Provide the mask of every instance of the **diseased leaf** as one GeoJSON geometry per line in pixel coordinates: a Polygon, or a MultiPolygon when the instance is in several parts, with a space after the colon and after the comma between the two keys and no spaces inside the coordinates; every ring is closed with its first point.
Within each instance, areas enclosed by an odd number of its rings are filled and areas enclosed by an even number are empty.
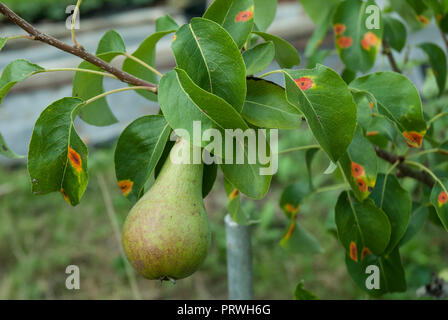
{"type": "Polygon", "coordinates": [[[390,46],[392,48],[399,52],[401,52],[404,47],[406,43],[407,36],[407,32],[406,28],[403,23],[399,20],[391,17],[383,17],[384,27],[384,38],[390,46]]]}
{"type": "Polygon", "coordinates": [[[240,50],[244,46],[252,30],[254,23],[254,4],[253,0],[215,0],[206,11],[203,18],[214,21],[223,27],[231,35],[240,50]]]}
{"type": "Polygon", "coordinates": [[[382,257],[377,257],[372,254],[367,255],[362,261],[356,262],[351,259],[349,254],[346,254],[346,264],[348,272],[356,284],[362,289],[370,295],[376,297],[380,296],[386,293],[401,292],[405,292],[407,288],[405,275],[398,248],[389,255],[382,257]],[[370,285],[372,280],[367,279],[372,275],[373,270],[366,274],[366,270],[372,270],[368,266],[375,266],[379,272],[380,278],[379,289],[373,288],[367,288],[366,283],[370,285]]]}
{"type": "Polygon", "coordinates": [[[333,25],[335,36],[335,40],[339,55],[346,66],[353,71],[360,71],[365,72],[371,69],[374,64],[378,50],[381,44],[383,29],[383,25],[380,17],[378,22],[379,28],[368,29],[366,25],[366,20],[373,18],[366,11],[367,7],[372,5],[377,6],[373,0],[366,1],[356,0],[349,0],[341,2],[334,15],[333,21],[333,25]]]}
{"type": "Polygon", "coordinates": [[[353,139],[356,123],[356,106],[347,85],[336,72],[322,65],[317,65],[316,68],[309,70],[284,70],[287,100],[301,112],[302,112],[313,134],[316,139],[333,162],[336,162],[345,152],[353,139]]]}
{"type": "Polygon", "coordinates": [[[115,153],[115,168],[118,185],[124,196],[133,202],[137,201],[142,193],[145,185],[151,174],[154,170],[162,154],[170,134],[171,130],[163,116],[159,115],[150,115],[141,117],[130,124],[122,133],[118,141],[115,153]]]}
{"type": "Polygon", "coordinates": [[[309,40],[306,47],[305,52],[305,56],[309,57],[313,56],[316,52],[327,34],[331,26],[332,26],[333,16],[335,12],[336,6],[333,6],[331,10],[328,11],[327,15],[321,22],[317,24],[317,26],[309,40]]]}
{"type": "Polygon", "coordinates": [[[255,9],[254,11],[255,17],[254,15],[255,23],[256,27],[261,31],[266,31],[275,19],[276,14],[277,10],[278,0],[254,0],[255,9]]]}
{"type": "Polygon", "coordinates": [[[358,125],[354,138],[347,151],[346,154],[341,157],[340,162],[343,172],[353,191],[356,197],[360,202],[367,198],[374,189],[377,182],[377,178],[378,162],[375,150],[369,141],[364,136],[362,129],[358,125]]]}
{"type": "MultiPolygon", "coordinates": [[[[73,96],[86,100],[101,94],[104,93],[103,76],[89,73],[80,72],[76,72],[73,81],[73,96]]],[[[118,121],[113,114],[105,97],[104,97],[91,103],[85,108],[82,109],[79,115],[84,121],[92,125],[99,126],[107,126],[115,123],[118,121]]],[[[107,32],[106,32],[100,41],[96,53],[97,57],[107,62],[111,62],[116,56],[123,54],[126,50],[123,39],[121,37],[116,31],[112,30],[107,32]]],[[[99,71],[102,71],[102,69],[84,60],[77,68],[99,71]]]]}
{"type": "Polygon", "coordinates": [[[290,219],[295,215],[299,213],[302,204],[305,197],[310,194],[310,190],[308,186],[303,183],[298,182],[288,186],[283,192],[281,196],[279,204],[281,209],[282,209],[286,216],[290,219]]]}
{"type": "Polygon", "coordinates": [[[243,106],[246,93],[246,70],[244,61],[237,46],[227,32],[215,22],[200,18],[193,18],[190,24],[182,26],[176,34],[176,40],[173,42],[172,47],[178,67],[186,71],[188,75],[199,87],[216,95],[222,98],[232,105],[236,111],[240,112],[243,106]]]}
{"type": "Polygon", "coordinates": [[[7,65],[4,69],[2,74],[0,78],[0,104],[6,95],[13,86],[19,82],[24,80],[33,75],[44,70],[44,68],[32,63],[22,59],[18,59],[13,61],[7,65]]]}
{"type": "Polygon", "coordinates": [[[291,68],[294,66],[299,65],[301,61],[298,51],[288,42],[281,38],[271,34],[263,32],[252,32],[261,37],[266,41],[272,41],[274,44],[276,53],[275,54],[275,58],[277,62],[281,68],[291,68]]]}
{"type": "Polygon", "coordinates": [[[262,128],[268,128],[291,129],[298,128],[301,122],[301,113],[287,101],[285,91],[283,88],[274,83],[264,80],[252,78],[247,80],[247,94],[245,104],[242,113],[243,117],[250,123],[262,128]]]}
{"type": "Polygon", "coordinates": [[[46,194],[52,192],[61,192],[67,202],[74,206],[78,204],[86,188],[88,182],[87,161],[88,152],[85,144],[80,138],[74,128],[73,122],[80,108],[84,106],[84,101],[77,98],[64,98],[55,102],[46,108],[39,117],[35,125],[30,144],[28,159],[28,169],[31,179],[33,193],[37,195],[46,194]]]}
{"type": "Polygon", "coordinates": [[[375,188],[370,196],[374,201],[377,207],[381,208],[387,215],[391,224],[391,235],[390,242],[385,252],[387,254],[391,253],[398,245],[406,232],[410,220],[412,205],[412,200],[410,194],[403,188],[401,186],[397,178],[393,175],[386,176],[381,173],[378,177],[377,183],[375,188]]]}
{"type": "Polygon", "coordinates": [[[1,133],[0,134],[0,155],[11,159],[19,159],[24,157],[22,156],[21,156],[12,151],[4,139],[1,133]]]}
{"type": "Polygon", "coordinates": [[[246,65],[246,75],[253,75],[264,70],[270,65],[273,60],[275,56],[275,45],[270,41],[268,42],[262,43],[248,50],[243,53],[243,58],[246,65]]]}
{"type": "Polygon", "coordinates": [[[295,254],[316,254],[323,253],[324,250],[316,238],[298,224],[296,220],[296,213],[291,218],[290,225],[285,235],[280,242],[280,246],[290,253],[295,254]]]}
{"type": "Polygon", "coordinates": [[[430,65],[433,70],[434,75],[436,79],[439,90],[439,95],[443,94],[445,90],[447,77],[447,59],[444,51],[437,45],[433,43],[423,43],[418,46],[426,53],[427,57],[428,55],[430,65]]]}
{"type": "Polygon", "coordinates": [[[376,99],[379,112],[397,124],[399,129],[403,134],[409,146],[417,148],[422,146],[423,139],[426,133],[426,123],[424,120],[421,100],[418,91],[412,82],[403,75],[393,72],[378,72],[358,78],[350,84],[350,88],[368,92],[376,99]]]}
{"type": "Polygon", "coordinates": [[[431,193],[430,200],[436,211],[438,216],[444,227],[448,232],[448,196],[447,192],[448,184],[448,179],[444,178],[446,179],[441,179],[442,184],[443,182],[444,187],[437,183],[434,187],[431,193]]]}
{"type": "Polygon", "coordinates": [[[250,219],[250,215],[246,211],[242,209],[241,204],[241,198],[239,190],[232,185],[227,179],[224,179],[225,184],[225,188],[228,198],[228,202],[227,209],[229,214],[233,221],[240,225],[245,226],[249,225],[254,222],[250,219]]]}
{"type": "Polygon", "coordinates": [[[373,201],[368,199],[363,202],[360,202],[346,192],[343,192],[339,198],[335,210],[336,224],[339,238],[350,257],[354,262],[362,261],[364,257],[370,253],[377,255],[381,255],[389,244],[391,232],[391,226],[387,216],[380,208],[376,207],[373,201]]]}
{"type": "Polygon", "coordinates": [[[300,3],[303,7],[314,23],[318,25],[325,21],[328,16],[328,13],[338,5],[342,0],[300,0],[300,3]]]}

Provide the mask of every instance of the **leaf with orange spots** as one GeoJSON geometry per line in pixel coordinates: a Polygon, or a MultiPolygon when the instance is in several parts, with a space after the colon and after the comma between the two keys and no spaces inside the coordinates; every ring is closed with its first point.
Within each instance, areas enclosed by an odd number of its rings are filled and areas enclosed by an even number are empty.
{"type": "Polygon", "coordinates": [[[378,72],[355,79],[350,85],[351,89],[367,92],[376,99],[378,107],[378,112],[396,124],[398,128],[403,134],[403,140],[409,142],[412,146],[417,147],[421,146],[421,141],[425,134],[427,126],[423,116],[422,102],[418,91],[413,83],[403,75],[393,72],[378,72]],[[406,133],[416,132],[421,137],[413,136],[409,136],[412,140],[406,139],[404,135],[406,133]],[[389,89],[393,86],[393,90],[389,89]]]}
{"type": "Polygon", "coordinates": [[[378,162],[375,150],[371,144],[364,135],[363,130],[358,126],[353,140],[344,156],[339,160],[344,174],[358,200],[362,201],[369,196],[375,186],[377,177],[378,166],[378,162]]]}
{"type": "Polygon", "coordinates": [[[285,214],[289,219],[293,216],[298,214],[300,210],[301,205],[303,204],[303,199],[311,193],[309,187],[306,183],[298,182],[292,184],[285,188],[281,196],[279,204],[281,209],[283,210],[285,214]]]}
{"type": "Polygon", "coordinates": [[[88,150],[85,144],[80,138],[74,128],[73,123],[74,119],[78,113],[80,108],[84,106],[84,102],[80,99],[74,98],[64,98],[55,102],[49,106],[42,112],[35,125],[30,144],[28,160],[28,168],[32,184],[32,192],[37,195],[46,194],[52,192],[61,192],[69,203],[74,206],[78,204],[86,188],[88,182],[87,161],[88,150]]]}
{"type": "Polygon", "coordinates": [[[20,159],[24,157],[22,156],[21,156],[17,154],[13,151],[11,149],[6,142],[3,137],[1,133],[0,134],[0,155],[11,159],[20,159]]]}
{"type": "Polygon", "coordinates": [[[384,174],[378,175],[376,187],[369,197],[374,200],[375,204],[385,212],[391,223],[391,238],[385,253],[389,253],[397,247],[407,230],[410,220],[412,205],[412,200],[408,191],[403,188],[397,178],[393,175],[385,176],[384,174]]]}
{"type": "Polygon", "coordinates": [[[317,239],[310,233],[299,225],[296,220],[296,215],[293,215],[290,220],[290,223],[286,231],[284,237],[280,241],[280,246],[288,252],[294,254],[319,254],[324,252],[324,250],[317,239]]]}
{"type": "Polygon", "coordinates": [[[448,179],[440,179],[444,186],[442,187],[440,184],[436,183],[431,193],[430,200],[432,204],[435,209],[440,220],[447,231],[448,231],[448,179]]]}
{"type": "Polygon", "coordinates": [[[357,0],[348,0],[340,3],[333,17],[333,22],[336,47],[341,58],[346,67],[351,70],[365,72],[371,69],[374,65],[381,42],[383,31],[383,27],[380,16],[379,18],[380,28],[367,29],[366,24],[368,19],[372,19],[372,15],[367,12],[366,7],[377,4],[372,0],[367,1],[357,0]]]}
{"type": "Polygon", "coordinates": [[[374,297],[378,297],[386,293],[401,292],[406,291],[407,287],[404,269],[401,260],[400,254],[398,249],[394,250],[390,255],[379,257],[372,254],[366,254],[371,250],[364,248],[361,252],[362,256],[364,252],[364,258],[357,262],[351,259],[351,258],[348,252],[345,260],[348,273],[357,285],[368,294],[374,297]],[[366,281],[369,276],[366,272],[369,266],[376,266],[380,272],[379,271],[380,281],[379,289],[366,288],[366,281]]]}
{"type": "Polygon", "coordinates": [[[247,211],[242,208],[241,203],[241,195],[238,189],[234,186],[226,179],[224,179],[224,184],[226,192],[228,196],[228,202],[227,207],[228,213],[234,222],[240,225],[246,226],[254,223],[250,215],[247,211]]]}
{"type": "Polygon", "coordinates": [[[347,253],[354,255],[352,242],[356,243],[358,261],[363,247],[367,247],[376,255],[381,255],[386,248],[390,240],[391,232],[391,225],[387,216],[381,209],[377,207],[373,201],[369,199],[360,202],[347,192],[343,192],[339,198],[335,208],[335,219],[338,232],[338,236],[347,253]]]}
{"type": "Polygon", "coordinates": [[[163,116],[159,115],[150,115],[141,117],[130,124],[122,133],[118,141],[115,153],[115,170],[118,183],[120,188],[124,195],[132,202],[136,202],[139,198],[147,181],[153,172],[162,154],[169,137],[171,130],[163,116]]]}
{"type": "Polygon", "coordinates": [[[225,29],[227,30],[234,40],[240,50],[246,42],[254,25],[254,19],[255,9],[253,0],[215,0],[207,10],[203,16],[205,18],[214,21],[219,24],[225,29]]]}
{"type": "Polygon", "coordinates": [[[286,95],[288,102],[304,115],[311,130],[315,138],[333,162],[336,162],[345,152],[352,141],[356,125],[356,107],[351,93],[346,84],[336,72],[322,65],[318,64],[314,69],[296,70],[284,70],[284,74],[286,90],[286,95]]]}

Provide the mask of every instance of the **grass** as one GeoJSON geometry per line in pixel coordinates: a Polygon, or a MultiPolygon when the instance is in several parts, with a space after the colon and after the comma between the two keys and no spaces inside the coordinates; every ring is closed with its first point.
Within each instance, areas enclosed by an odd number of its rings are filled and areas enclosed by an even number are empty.
{"type": "MultiPolygon", "coordinates": [[[[90,159],[90,182],[82,203],[76,208],[69,207],[59,193],[33,197],[25,168],[14,170],[0,169],[0,189],[10,188],[10,193],[0,196],[0,299],[131,299],[135,297],[125,270],[125,262],[120,255],[120,245],[114,237],[112,224],[106,212],[97,177],[99,173],[106,178],[107,189],[110,194],[120,228],[130,208],[128,201],[122,197],[116,185],[113,162],[113,150],[107,149],[93,152],[90,159]],[[81,290],[71,291],[65,288],[66,267],[73,264],[80,267],[81,281],[81,290]]],[[[284,186],[291,182],[307,179],[302,151],[286,155],[280,159],[280,172],[265,200],[261,201],[244,200],[244,208],[260,221],[253,229],[255,296],[260,299],[291,299],[296,285],[300,280],[305,279],[305,287],[323,299],[368,299],[367,295],[357,288],[346,272],[343,249],[328,229],[328,221],[337,198],[337,191],[313,197],[304,205],[299,218],[300,223],[319,239],[326,252],[316,256],[290,255],[277,244],[286,230],[287,222],[277,203],[284,186]]],[[[179,281],[176,285],[146,280],[135,274],[139,291],[144,299],[223,299],[227,297],[224,219],[226,211],[226,198],[221,180],[206,201],[213,232],[213,243],[210,253],[201,269],[190,278],[179,281]]],[[[446,232],[428,222],[423,231],[402,249],[402,254],[410,288],[406,293],[385,296],[390,299],[415,298],[415,289],[428,282],[432,273],[439,273],[448,267],[448,242],[446,232]]],[[[311,137],[306,133],[290,135],[280,141],[280,150],[309,143],[311,137]]],[[[314,167],[316,184],[325,184],[329,177],[321,174],[329,164],[322,154],[318,158],[314,167]]]]}

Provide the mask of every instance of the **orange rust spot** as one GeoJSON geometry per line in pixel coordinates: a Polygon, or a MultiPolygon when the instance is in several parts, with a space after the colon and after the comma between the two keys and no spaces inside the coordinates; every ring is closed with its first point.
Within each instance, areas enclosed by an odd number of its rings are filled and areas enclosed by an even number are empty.
{"type": "Polygon", "coordinates": [[[131,193],[134,183],[133,181],[129,180],[123,180],[118,182],[118,185],[122,193],[125,197],[129,195],[131,193]]]}
{"type": "Polygon", "coordinates": [[[343,24],[338,24],[340,23],[336,24],[333,27],[335,35],[338,36],[342,35],[346,30],[346,26],[343,24]]]}
{"type": "Polygon", "coordinates": [[[438,201],[439,207],[441,207],[447,203],[448,201],[448,194],[444,191],[443,191],[439,194],[438,201]]]}
{"type": "Polygon", "coordinates": [[[441,15],[443,14],[438,13],[436,16],[437,21],[440,22],[441,21],[443,16],[441,15]]]}
{"type": "Polygon", "coordinates": [[[361,260],[365,259],[364,258],[372,253],[369,248],[364,247],[361,254],[361,260]]]}
{"type": "Polygon", "coordinates": [[[295,228],[295,223],[296,225],[295,219],[293,219],[287,233],[284,238],[285,239],[289,239],[292,235],[293,232],[295,228]]]}
{"type": "Polygon", "coordinates": [[[356,243],[352,241],[350,244],[350,257],[353,261],[358,262],[358,255],[356,243]]]}
{"type": "Polygon", "coordinates": [[[245,22],[253,18],[253,11],[249,10],[246,10],[239,13],[238,14],[235,19],[236,22],[245,22]]]}
{"type": "Polygon", "coordinates": [[[304,91],[309,89],[313,87],[314,85],[314,83],[312,79],[307,77],[302,77],[298,79],[295,79],[296,84],[298,85],[300,89],[304,90],[304,91]]]}
{"type": "Polygon", "coordinates": [[[406,138],[406,142],[408,145],[409,146],[415,148],[420,148],[422,145],[422,143],[424,135],[420,133],[413,131],[411,132],[403,132],[404,137],[406,138]]]}
{"type": "Polygon", "coordinates": [[[362,45],[366,50],[370,50],[370,47],[373,46],[377,46],[379,41],[378,37],[372,32],[371,33],[370,31],[365,34],[363,39],[362,41],[362,45]]]}
{"type": "Polygon", "coordinates": [[[351,37],[347,37],[343,36],[341,37],[339,37],[336,42],[339,47],[345,49],[352,47],[353,41],[351,37]]]}
{"type": "Polygon", "coordinates": [[[365,171],[363,166],[352,161],[351,165],[351,169],[353,177],[358,178],[363,177],[365,175],[365,171]]]}
{"type": "Polygon", "coordinates": [[[292,204],[288,203],[284,206],[284,209],[289,213],[293,214],[293,215],[298,213],[300,210],[300,206],[296,207],[295,208],[292,204]]]}
{"type": "Polygon", "coordinates": [[[239,194],[239,190],[238,189],[234,189],[230,195],[229,194],[229,198],[230,200],[234,200],[239,194]]]}
{"type": "Polygon", "coordinates": [[[177,40],[177,35],[175,34],[174,34],[172,42],[173,40],[173,42],[177,40]]]}
{"type": "Polygon", "coordinates": [[[374,105],[375,104],[371,101],[370,103],[369,101],[369,108],[372,109],[373,109],[374,105]]]}
{"type": "Polygon", "coordinates": [[[71,205],[71,202],[67,194],[66,194],[64,189],[62,188],[61,187],[60,191],[63,196],[64,200],[69,204],[71,205]]]}
{"type": "Polygon", "coordinates": [[[426,16],[422,15],[418,15],[417,18],[417,20],[421,23],[425,25],[428,25],[430,21],[429,20],[426,16]]]}
{"type": "Polygon", "coordinates": [[[68,157],[73,168],[79,173],[82,171],[82,161],[80,156],[73,148],[69,147],[68,152],[68,157]]]}
{"type": "Polygon", "coordinates": [[[357,179],[356,182],[359,189],[362,193],[368,192],[368,187],[366,183],[363,179],[357,179]]]}
{"type": "Polygon", "coordinates": [[[367,132],[366,135],[367,137],[371,136],[375,136],[379,134],[379,131],[369,131],[371,132],[367,132]]]}

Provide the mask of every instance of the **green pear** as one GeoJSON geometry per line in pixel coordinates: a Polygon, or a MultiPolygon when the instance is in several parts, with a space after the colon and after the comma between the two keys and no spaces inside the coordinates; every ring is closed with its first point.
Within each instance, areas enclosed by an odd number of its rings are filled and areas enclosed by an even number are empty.
{"type": "Polygon", "coordinates": [[[196,271],[205,258],[209,249],[211,236],[207,214],[203,203],[202,188],[203,164],[191,164],[190,159],[194,148],[187,140],[179,139],[173,147],[159,175],[151,188],[135,205],[131,210],[125,222],[122,235],[122,242],[127,258],[134,268],[147,279],[176,280],[187,277],[196,271]],[[174,155],[179,161],[172,161],[174,155]]]}

